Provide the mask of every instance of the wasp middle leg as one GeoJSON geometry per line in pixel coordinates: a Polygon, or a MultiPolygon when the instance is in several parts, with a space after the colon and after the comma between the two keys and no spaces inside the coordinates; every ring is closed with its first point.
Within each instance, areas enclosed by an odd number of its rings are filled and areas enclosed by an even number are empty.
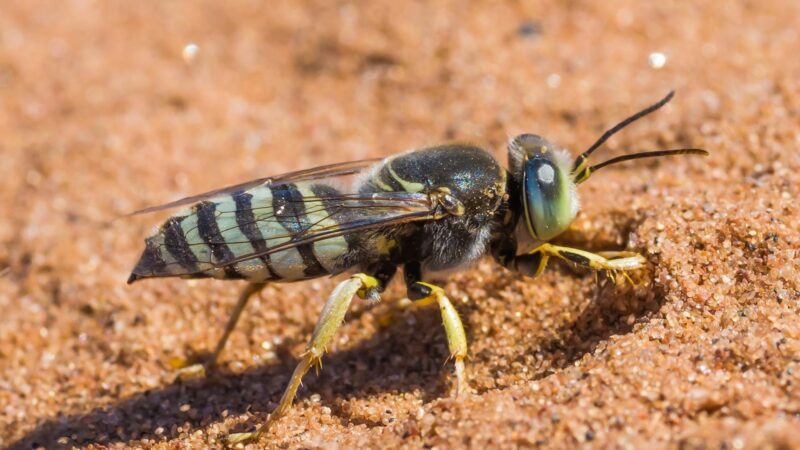
{"type": "Polygon", "coordinates": [[[285,415],[291,406],[303,377],[312,366],[321,367],[321,359],[334,334],[342,323],[353,297],[357,295],[361,298],[375,298],[377,294],[383,287],[377,278],[365,274],[359,273],[340,283],[334,290],[327,301],[319,318],[311,338],[294,371],[277,407],[269,416],[266,423],[257,431],[246,433],[235,433],[228,436],[229,443],[235,443],[257,439],[270,428],[272,424],[285,415]]]}

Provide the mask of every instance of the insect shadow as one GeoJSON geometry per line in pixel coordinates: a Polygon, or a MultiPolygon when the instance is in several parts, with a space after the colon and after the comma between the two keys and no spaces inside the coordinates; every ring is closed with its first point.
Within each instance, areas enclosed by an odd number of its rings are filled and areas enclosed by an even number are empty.
{"type": "MultiPolygon", "coordinates": [[[[256,413],[247,424],[237,425],[231,432],[250,430],[273,409],[282,392],[296,361],[289,349],[295,342],[286,342],[276,348],[277,361],[238,373],[232,373],[221,368],[204,379],[175,382],[171,385],[142,392],[115,404],[96,408],[88,413],[56,417],[46,421],[9,447],[10,449],[51,448],[94,445],[110,445],[145,439],[157,440],[170,439],[233,416],[250,412],[256,413]],[[181,406],[190,404],[189,411],[181,411],[181,406]],[[58,440],[64,437],[70,438],[64,443],[58,440]]],[[[365,424],[369,427],[386,425],[349,409],[347,400],[370,397],[382,393],[417,391],[425,402],[447,396],[451,388],[451,368],[443,363],[449,354],[437,309],[422,308],[399,312],[387,327],[378,327],[370,337],[348,349],[328,353],[323,361],[324,369],[319,376],[308,375],[299,396],[301,400],[315,394],[320,395],[320,403],[330,408],[333,416],[345,423],[365,424]]],[[[599,342],[614,334],[625,333],[631,329],[630,317],[637,319],[660,307],[664,295],[648,293],[646,302],[636,293],[621,293],[613,287],[600,285],[595,297],[573,322],[567,323],[557,331],[553,340],[529,342],[528,351],[544,353],[549,367],[530,373],[532,379],[544,378],[554,371],[568,366],[596,348],[599,342]]],[[[472,305],[460,308],[469,331],[472,305]]],[[[362,308],[347,317],[350,322],[364,320],[362,308]]],[[[587,277],[562,266],[560,276],[587,277]]],[[[309,324],[303,335],[310,334],[314,324],[309,324]]],[[[388,304],[380,310],[390,310],[388,304]]]]}
{"type": "Polygon", "coordinates": [[[599,280],[596,294],[574,321],[564,324],[553,334],[557,337],[539,343],[535,351],[548,356],[550,366],[533,372],[533,380],[543,379],[557,371],[568,367],[588,354],[595,354],[598,346],[614,335],[623,335],[631,332],[636,324],[648,318],[662,307],[666,297],[661,289],[648,286],[649,292],[641,293],[639,288],[626,288],[628,292],[622,292],[610,282],[599,280]]]}
{"type": "MultiPolygon", "coordinates": [[[[563,273],[559,276],[583,276],[587,283],[592,283],[592,298],[580,312],[577,318],[562,325],[555,330],[552,339],[533,343],[529,351],[545,355],[549,363],[549,368],[533,372],[533,379],[543,379],[556,371],[570,366],[587,354],[593,354],[598,346],[612,336],[626,334],[632,331],[636,324],[648,319],[662,307],[666,300],[666,293],[662,287],[654,283],[648,268],[633,281],[637,284],[632,286],[627,282],[622,285],[617,285],[602,273],[589,273],[584,269],[574,269],[562,264],[558,269],[563,273]]],[[[561,239],[565,244],[593,250],[597,248],[614,248],[615,242],[587,241],[580,234],[566,233],[561,239]]],[[[637,221],[623,214],[612,213],[608,218],[615,223],[613,228],[620,231],[621,236],[626,236],[640,225],[637,221]]]]}
{"type": "MultiPolygon", "coordinates": [[[[171,385],[142,392],[117,403],[96,408],[84,414],[62,415],[46,420],[25,436],[10,445],[9,449],[66,448],[91,444],[110,445],[144,439],[160,440],[173,438],[220,421],[225,417],[252,412],[256,413],[250,421],[233,430],[251,429],[266,417],[278,400],[296,362],[296,356],[289,351],[295,342],[286,342],[275,348],[277,361],[237,373],[220,368],[204,379],[177,381],[171,385]],[[192,409],[182,412],[180,407],[189,403],[192,409]]],[[[342,399],[369,397],[377,393],[418,391],[425,401],[448,395],[451,368],[443,364],[447,356],[447,346],[437,308],[402,311],[387,327],[380,327],[368,338],[349,349],[331,352],[323,359],[324,369],[319,376],[308,374],[299,396],[301,400],[313,394],[320,394],[322,404],[331,408],[333,415],[346,422],[379,425],[342,409],[342,399]]],[[[359,310],[347,317],[350,322],[362,320],[359,310]]],[[[302,335],[309,335],[314,326],[312,322],[302,335]]]]}

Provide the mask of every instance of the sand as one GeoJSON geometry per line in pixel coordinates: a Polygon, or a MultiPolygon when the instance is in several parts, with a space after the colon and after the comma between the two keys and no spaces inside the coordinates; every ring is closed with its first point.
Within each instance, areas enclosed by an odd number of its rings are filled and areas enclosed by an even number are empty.
{"type": "Polygon", "coordinates": [[[800,448],[800,155],[800,3],[791,0],[675,2],[329,2],[325,1],[125,2],[3,0],[0,17],[0,448],[220,448],[228,433],[253,430],[275,406],[335,279],[269,286],[250,306],[222,357],[222,367],[205,379],[176,381],[176,361],[196,357],[214,346],[241,285],[237,282],[162,280],[124,284],[148,233],[164,216],[123,217],[132,210],[249,179],[327,163],[387,155],[406,149],[455,140],[477,143],[505,161],[505,140],[521,131],[542,134],[577,155],[610,125],[676,88],[677,96],[665,109],[616,136],[597,156],[608,157],[638,150],[689,146],[709,149],[711,157],[664,160],[606,168],[580,187],[583,209],[561,242],[592,250],[630,249],[642,252],[649,263],[635,287],[598,283],[594,275],[556,262],[538,279],[522,279],[487,260],[450,276],[443,284],[464,319],[470,344],[469,394],[453,400],[451,365],[437,309],[399,312],[384,320],[405,290],[395,283],[376,307],[356,301],[318,376],[309,373],[294,409],[257,446],[280,448],[486,448],[800,448]]]}

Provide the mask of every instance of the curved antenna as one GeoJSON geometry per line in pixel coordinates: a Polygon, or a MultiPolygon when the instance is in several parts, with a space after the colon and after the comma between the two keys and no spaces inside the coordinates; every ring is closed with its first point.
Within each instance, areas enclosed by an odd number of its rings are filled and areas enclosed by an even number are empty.
{"type": "Polygon", "coordinates": [[[675,91],[671,90],[665,97],[656,103],[648,107],[625,119],[607,131],[590,147],[575,159],[572,172],[576,174],[583,170],[589,156],[612,136],[619,131],[637,120],[661,108],[673,98],[675,91]]]}
{"type": "Polygon", "coordinates": [[[601,163],[584,168],[580,173],[574,175],[574,182],[578,184],[588,179],[591,174],[601,168],[626,161],[638,159],[679,155],[692,155],[707,156],[710,154],[706,150],[695,148],[681,148],[679,149],[673,149],[641,152],[614,157],[601,163]]]}

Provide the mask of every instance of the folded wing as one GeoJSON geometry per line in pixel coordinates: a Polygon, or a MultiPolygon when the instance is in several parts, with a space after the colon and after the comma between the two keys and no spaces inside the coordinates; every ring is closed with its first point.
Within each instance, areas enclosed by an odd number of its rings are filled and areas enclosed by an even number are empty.
{"type": "Polygon", "coordinates": [[[436,219],[435,206],[425,193],[391,192],[370,193],[343,191],[335,186],[343,184],[341,178],[354,176],[368,169],[375,161],[328,166],[271,178],[261,179],[137,212],[144,213],[194,203],[191,209],[170,217],[155,234],[146,240],[146,247],[128,282],[149,277],[207,277],[243,279],[254,281],[306,279],[343,270],[345,256],[357,245],[359,233],[410,222],[436,219]]]}

